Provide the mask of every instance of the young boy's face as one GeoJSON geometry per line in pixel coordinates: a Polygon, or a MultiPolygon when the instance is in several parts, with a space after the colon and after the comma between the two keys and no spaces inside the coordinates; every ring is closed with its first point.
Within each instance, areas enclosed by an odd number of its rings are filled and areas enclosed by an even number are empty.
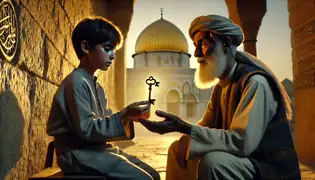
{"type": "Polygon", "coordinates": [[[95,46],[92,51],[88,54],[88,60],[90,61],[89,63],[94,67],[92,68],[99,69],[105,71],[111,66],[113,59],[114,61],[116,57],[115,54],[115,46],[112,44],[108,42],[100,44],[95,45],[95,46]]]}

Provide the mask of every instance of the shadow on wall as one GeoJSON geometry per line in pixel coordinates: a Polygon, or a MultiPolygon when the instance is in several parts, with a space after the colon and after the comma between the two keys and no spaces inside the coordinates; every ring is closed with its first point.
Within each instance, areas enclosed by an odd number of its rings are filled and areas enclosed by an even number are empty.
{"type": "Polygon", "coordinates": [[[24,118],[20,107],[19,106],[18,101],[15,95],[10,91],[0,92],[0,179],[4,179],[11,169],[15,166],[19,159],[21,154],[21,145],[23,141],[24,118]]]}

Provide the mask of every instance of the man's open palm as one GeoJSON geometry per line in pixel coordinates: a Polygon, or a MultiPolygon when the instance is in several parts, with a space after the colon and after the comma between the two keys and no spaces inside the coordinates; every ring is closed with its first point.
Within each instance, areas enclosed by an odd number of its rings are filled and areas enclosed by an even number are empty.
{"type": "Polygon", "coordinates": [[[191,125],[177,116],[173,114],[162,111],[157,110],[156,113],[157,116],[164,118],[164,119],[165,120],[156,122],[157,121],[152,121],[142,118],[140,119],[140,123],[148,129],[149,131],[157,133],[162,134],[173,132],[179,132],[187,134],[190,134],[191,125]]]}

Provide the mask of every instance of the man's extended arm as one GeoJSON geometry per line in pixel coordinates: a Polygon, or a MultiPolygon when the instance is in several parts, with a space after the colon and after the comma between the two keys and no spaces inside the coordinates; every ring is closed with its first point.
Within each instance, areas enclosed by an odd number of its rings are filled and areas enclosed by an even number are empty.
{"type": "Polygon", "coordinates": [[[215,129],[193,125],[192,128],[190,138],[189,159],[197,159],[201,157],[206,153],[213,151],[222,151],[242,156],[248,156],[256,149],[262,137],[267,125],[276,112],[277,104],[272,91],[266,79],[260,75],[255,75],[250,80],[246,86],[240,102],[236,110],[229,130],[215,129]]]}

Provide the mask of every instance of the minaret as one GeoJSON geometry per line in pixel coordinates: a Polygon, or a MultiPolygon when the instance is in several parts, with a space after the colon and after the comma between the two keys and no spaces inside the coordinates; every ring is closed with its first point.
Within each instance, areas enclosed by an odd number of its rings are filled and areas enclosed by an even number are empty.
{"type": "Polygon", "coordinates": [[[160,8],[161,12],[161,19],[163,19],[163,8],[160,8]]]}

